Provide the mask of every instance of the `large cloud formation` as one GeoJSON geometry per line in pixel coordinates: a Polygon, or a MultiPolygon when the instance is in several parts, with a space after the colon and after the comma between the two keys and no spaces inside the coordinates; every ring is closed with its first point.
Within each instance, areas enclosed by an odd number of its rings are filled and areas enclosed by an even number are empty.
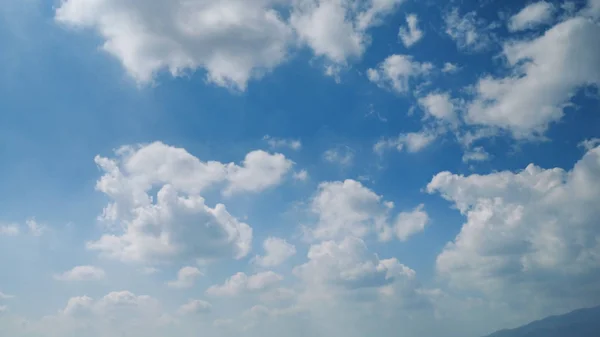
{"type": "Polygon", "coordinates": [[[116,152],[118,158],[112,159],[98,156],[95,161],[105,173],[95,187],[110,198],[111,202],[104,210],[102,218],[116,224],[116,234],[106,234],[96,241],[88,243],[88,248],[99,251],[106,256],[126,261],[149,262],[177,257],[192,258],[215,258],[229,256],[240,258],[246,256],[251,249],[252,235],[251,227],[230,214],[222,203],[212,208],[206,205],[204,199],[199,193],[214,185],[224,184],[223,193],[258,192],[278,184],[293,164],[282,155],[256,151],[249,153],[241,166],[234,163],[203,162],[182,149],[156,143],[135,147],[123,147],[116,152]],[[150,191],[156,191],[156,198],[150,195],[150,191]]]}
{"type": "Polygon", "coordinates": [[[318,216],[316,223],[304,228],[307,238],[311,240],[338,240],[351,236],[359,238],[375,233],[381,241],[390,241],[395,234],[402,242],[413,235],[423,231],[428,221],[428,216],[421,205],[412,211],[397,213],[395,222],[390,219],[390,213],[395,207],[394,202],[386,201],[382,197],[359,182],[351,179],[345,181],[325,182],[319,185],[318,190],[311,203],[311,212],[318,216]]]}
{"type": "Polygon", "coordinates": [[[476,99],[467,106],[466,123],[496,127],[508,130],[517,138],[523,138],[543,133],[551,123],[561,119],[565,108],[575,93],[581,88],[600,85],[600,68],[597,63],[600,58],[600,25],[587,18],[581,17],[574,17],[558,24],[545,32],[542,36],[529,40],[509,42],[504,45],[503,54],[513,72],[509,76],[496,78],[489,76],[482,77],[475,86],[476,99]]]}
{"type": "Polygon", "coordinates": [[[160,71],[167,71],[176,76],[199,69],[206,70],[207,80],[217,85],[244,90],[249,80],[258,77],[271,70],[286,60],[290,48],[297,43],[307,44],[317,56],[322,56],[337,64],[345,64],[348,58],[356,58],[361,56],[369,42],[367,29],[381,23],[382,17],[394,11],[403,0],[210,0],[93,0],[63,0],[56,10],[55,20],[70,27],[94,29],[104,40],[103,49],[118,59],[130,75],[140,83],[149,83],[160,71]],[[290,11],[287,19],[283,13],[290,11]]]}
{"type": "Polygon", "coordinates": [[[434,177],[427,187],[429,193],[438,193],[455,205],[467,219],[456,239],[447,245],[437,259],[437,271],[455,287],[480,292],[494,299],[522,305],[531,304],[548,307],[548,301],[557,301],[561,307],[579,307],[590,304],[596,304],[600,299],[600,288],[596,281],[600,275],[600,206],[600,146],[589,150],[570,172],[559,168],[545,169],[531,164],[522,171],[515,173],[506,171],[484,175],[462,176],[443,171],[434,177]]]}

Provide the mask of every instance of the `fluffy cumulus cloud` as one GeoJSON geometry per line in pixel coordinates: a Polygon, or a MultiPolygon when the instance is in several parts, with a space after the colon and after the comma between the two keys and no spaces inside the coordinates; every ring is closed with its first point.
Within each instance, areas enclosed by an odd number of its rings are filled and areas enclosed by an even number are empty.
{"type": "Polygon", "coordinates": [[[264,291],[273,287],[283,280],[283,276],[271,271],[266,271],[264,272],[260,272],[249,276],[241,271],[228,278],[222,285],[214,285],[208,288],[206,292],[208,295],[215,296],[235,296],[247,291],[248,293],[264,291]]]}
{"type": "Polygon", "coordinates": [[[204,314],[209,312],[212,310],[212,306],[209,302],[201,300],[190,300],[179,308],[178,313],[181,315],[200,314],[204,314]]]}
{"type": "Polygon", "coordinates": [[[418,18],[416,14],[411,14],[406,17],[406,21],[407,25],[406,27],[400,26],[398,35],[405,47],[409,48],[416,43],[422,38],[424,34],[422,30],[418,26],[418,18]]]}
{"type": "Polygon", "coordinates": [[[104,39],[103,49],[118,59],[130,74],[139,82],[150,82],[158,72],[168,71],[175,76],[201,68],[206,70],[208,80],[219,85],[244,89],[249,79],[260,75],[284,62],[293,31],[274,8],[281,1],[275,0],[256,0],[246,1],[238,0],[214,1],[154,0],[150,1],[130,0],[103,0],[99,1],[65,0],[56,10],[56,21],[77,28],[91,28],[104,39]]]}
{"type": "Polygon", "coordinates": [[[257,255],[254,259],[254,263],[260,266],[265,267],[272,267],[277,266],[281,264],[291,257],[296,254],[296,249],[294,245],[289,243],[284,239],[272,237],[268,237],[263,243],[264,255],[257,255]]]}
{"type": "Polygon", "coordinates": [[[449,94],[447,93],[431,93],[424,97],[419,98],[418,102],[421,107],[425,112],[427,116],[429,116],[439,120],[447,122],[451,124],[458,124],[458,118],[457,109],[449,94]]]}
{"type": "Polygon", "coordinates": [[[99,240],[88,243],[88,248],[99,251],[106,256],[127,261],[150,261],[170,259],[176,257],[199,258],[215,258],[229,256],[240,258],[248,254],[251,248],[252,228],[229,213],[223,203],[209,208],[200,193],[213,186],[222,185],[224,194],[229,195],[244,192],[258,192],[281,183],[284,174],[290,169],[292,163],[280,154],[270,154],[263,151],[253,151],[247,155],[241,166],[233,163],[225,164],[213,161],[203,162],[183,149],[169,146],[158,142],[142,146],[124,147],[116,152],[116,158],[96,157],[96,163],[105,173],[98,182],[96,188],[107,195],[111,200],[110,204],[105,208],[102,217],[106,221],[116,223],[115,233],[105,234],[99,240]],[[156,191],[156,197],[150,195],[150,191],[156,191]]]}
{"type": "Polygon", "coordinates": [[[254,151],[247,154],[242,166],[229,164],[227,167],[227,178],[229,184],[224,193],[229,195],[240,192],[257,191],[261,191],[280,183],[285,175],[291,168],[293,163],[281,154],[272,154],[262,151],[254,151]]]}
{"type": "Polygon", "coordinates": [[[437,259],[437,271],[455,287],[480,292],[492,298],[520,305],[523,300],[547,308],[552,307],[549,301],[564,308],[571,308],[592,305],[600,300],[600,288],[596,281],[600,275],[598,268],[600,264],[600,234],[597,221],[600,217],[600,210],[597,206],[600,195],[600,146],[590,150],[568,171],[558,168],[544,169],[532,164],[519,172],[506,171],[482,175],[463,176],[445,172],[437,174],[426,188],[431,193],[438,193],[455,205],[466,218],[461,230],[453,242],[449,243],[437,259]]]}
{"type": "Polygon", "coordinates": [[[77,266],[72,269],[61,274],[54,275],[55,280],[66,281],[82,281],[99,280],[105,278],[105,272],[103,269],[93,266],[77,266]]]}
{"type": "Polygon", "coordinates": [[[338,241],[325,241],[311,246],[307,255],[308,261],[294,268],[293,272],[295,276],[299,278],[306,287],[307,293],[301,294],[301,302],[321,301],[326,298],[357,299],[355,295],[368,295],[364,300],[373,301],[380,301],[384,296],[398,298],[394,295],[406,295],[406,292],[414,292],[417,288],[415,271],[399,262],[396,258],[382,259],[368,250],[364,241],[359,238],[350,236],[338,241]]]}
{"type": "Polygon", "coordinates": [[[552,20],[555,9],[554,4],[544,1],[538,1],[540,2],[531,3],[509,19],[508,25],[509,31],[520,31],[534,28],[540,25],[549,23],[552,20]]]}
{"type": "Polygon", "coordinates": [[[422,204],[416,208],[412,211],[408,212],[401,212],[397,217],[394,223],[394,232],[400,241],[405,241],[415,234],[423,231],[429,222],[429,218],[428,214],[424,210],[424,205],[422,204]]]}
{"type": "MultiPolygon", "coordinates": [[[[305,236],[309,240],[338,240],[350,236],[362,238],[374,233],[382,241],[390,240],[394,234],[394,225],[390,219],[391,213],[395,206],[393,202],[385,201],[382,197],[359,182],[349,179],[344,181],[326,182],[320,184],[317,192],[311,201],[310,211],[318,217],[313,225],[304,227],[305,236]]],[[[409,213],[399,213],[398,220],[409,213]]],[[[414,231],[407,235],[414,234],[414,231]]]]}
{"type": "Polygon", "coordinates": [[[306,233],[309,238],[321,240],[326,239],[339,238],[348,235],[363,237],[373,230],[383,235],[388,224],[388,212],[393,207],[393,203],[386,202],[378,195],[357,181],[353,180],[342,181],[321,183],[311,205],[312,212],[318,216],[316,225],[306,229],[306,233]]]}
{"type": "Polygon", "coordinates": [[[335,63],[344,64],[350,59],[361,57],[369,43],[369,36],[367,30],[372,27],[381,24],[383,18],[393,12],[403,0],[295,0],[290,19],[291,26],[295,29],[300,41],[310,46],[316,55],[324,57],[335,63]]]}
{"type": "Polygon", "coordinates": [[[214,209],[206,206],[202,197],[198,196],[183,197],[178,195],[172,186],[167,185],[157,193],[157,203],[139,207],[135,210],[138,214],[125,221],[125,230],[119,234],[105,234],[99,240],[87,243],[89,249],[99,251],[106,256],[127,261],[148,261],[164,259],[180,256],[212,258],[224,256],[243,257],[249,252],[252,236],[251,228],[228,213],[224,205],[218,204],[214,209]],[[158,232],[150,232],[150,228],[156,228],[158,232]]]}
{"type": "Polygon", "coordinates": [[[154,0],[150,1],[132,0],[99,0],[90,2],[83,0],[63,0],[56,9],[55,20],[65,26],[92,30],[103,39],[103,49],[119,60],[130,75],[140,83],[149,83],[160,73],[165,71],[178,76],[201,69],[206,71],[207,80],[217,85],[244,90],[250,79],[260,77],[285,61],[291,48],[299,42],[308,45],[317,56],[322,56],[335,63],[345,63],[347,59],[360,57],[369,43],[368,29],[381,23],[382,19],[394,11],[403,0],[227,0],[223,1],[185,0],[154,0]]]}
{"type": "Polygon", "coordinates": [[[383,88],[387,88],[398,93],[405,93],[409,91],[414,80],[427,74],[433,69],[433,65],[427,62],[421,63],[413,60],[412,56],[395,54],[389,56],[375,68],[368,69],[367,74],[369,80],[374,83],[383,88]]]}
{"type": "Polygon", "coordinates": [[[512,132],[515,137],[522,138],[541,133],[547,129],[550,123],[557,121],[563,116],[563,109],[578,90],[588,86],[600,84],[600,68],[597,61],[600,57],[600,25],[582,17],[575,17],[562,22],[545,32],[543,36],[528,40],[505,43],[503,54],[513,71],[509,76],[497,78],[489,76],[482,77],[475,87],[476,98],[467,108],[467,119],[469,123],[503,128],[512,132]]]}
{"type": "Polygon", "coordinates": [[[199,277],[203,275],[198,268],[194,267],[187,266],[180,269],[177,274],[177,279],[167,283],[168,286],[174,288],[191,288],[199,277]]]}

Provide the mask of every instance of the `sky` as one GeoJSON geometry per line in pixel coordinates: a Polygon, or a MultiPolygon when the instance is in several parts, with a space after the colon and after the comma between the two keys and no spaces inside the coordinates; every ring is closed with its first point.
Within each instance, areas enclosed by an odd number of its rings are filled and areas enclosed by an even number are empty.
{"type": "Polygon", "coordinates": [[[412,337],[476,337],[551,315],[600,304],[600,155],[600,1],[223,0],[3,0],[0,5],[0,327],[0,335],[21,337],[287,336],[355,337],[369,335],[412,337]]]}

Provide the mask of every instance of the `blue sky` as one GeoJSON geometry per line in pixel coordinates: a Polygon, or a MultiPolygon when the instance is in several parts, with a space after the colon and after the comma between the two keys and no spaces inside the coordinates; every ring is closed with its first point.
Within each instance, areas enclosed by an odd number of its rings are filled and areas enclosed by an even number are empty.
{"type": "Polygon", "coordinates": [[[477,336],[547,315],[600,303],[600,290],[592,281],[600,269],[599,199],[600,195],[599,99],[600,69],[600,1],[535,2],[355,0],[148,1],[130,0],[8,1],[0,7],[0,156],[0,265],[0,332],[16,336],[115,336],[195,335],[263,334],[363,335],[367,333],[413,336],[477,336]]]}

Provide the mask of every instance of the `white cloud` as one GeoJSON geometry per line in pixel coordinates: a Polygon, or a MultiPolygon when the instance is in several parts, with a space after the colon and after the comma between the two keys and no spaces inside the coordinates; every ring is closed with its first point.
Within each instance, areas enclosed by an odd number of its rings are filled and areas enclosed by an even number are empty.
{"type": "Polygon", "coordinates": [[[390,221],[390,214],[395,207],[393,202],[386,201],[379,195],[355,180],[348,179],[344,181],[324,182],[320,184],[316,194],[311,201],[310,209],[317,217],[316,222],[310,226],[303,226],[305,237],[308,241],[321,240],[340,240],[348,236],[363,238],[370,234],[376,234],[379,240],[386,241],[392,239],[395,231],[400,239],[405,240],[412,234],[416,233],[418,229],[406,227],[424,227],[428,220],[427,214],[419,207],[412,211],[398,214],[395,222],[390,221]]]}
{"type": "Polygon", "coordinates": [[[292,139],[288,139],[278,138],[267,135],[266,134],[263,138],[268,144],[272,149],[283,148],[289,148],[296,151],[300,150],[302,148],[302,144],[300,140],[292,139]]]}
{"type": "Polygon", "coordinates": [[[308,173],[305,169],[293,173],[293,179],[297,180],[298,181],[306,181],[308,178],[308,173]]]}
{"type": "Polygon", "coordinates": [[[170,281],[166,284],[170,287],[183,289],[184,288],[191,288],[199,277],[203,275],[199,269],[195,267],[186,266],[180,269],[177,274],[177,280],[170,281]]]}
{"type": "Polygon", "coordinates": [[[143,307],[147,305],[150,307],[155,306],[158,302],[150,296],[144,295],[138,296],[128,291],[118,291],[116,292],[112,292],[108,294],[101,299],[95,302],[83,301],[94,305],[99,311],[106,311],[110,309],[114,306],[136,306],[143,307]]]}
{"type": "Polygon", "coordinates": [[[26,224],[32,236],[42,236],[47,229],[45,225],[41,224],[38,223],[35,218],[31,218],[27,220],[26,219],[26,224]]]}
{"type": "Polygon", "coordinates": [[[327,64],[325,67],[325,75],[329,77],[333,78],[336,83],[341,83],[341,72],[343,71],[344,67],[343,65],[337,64],[327,64]]]}
{"type": "Polygon", "coordinates": [[[339,238],[349,235],[360,237],[366,236],[370,231],[375,231],[381,234],[386,231],[389,210],[393,208],[393,204],[385,201],[378,195],[357,181],[348,179],[343,181],[321,183],[311,205],[312,212],[318,216],[318,220],[314,227],[304,229],[309,238],[318,240],[339,238]]]}
{"type": "Polygon", "coordinates": [[[188,302],[180,307],[178,311],[180,315],[198,314],[207,313],[212,310],[212,306],[209,302],[201,300],[189,300],[188,302]]]}
{"type": "Polygon", "coordinates": [[[345,9],[343,1],[323,0],[318,0],[312,1],[299,1],[289,20],[297,32],[301,40],[312,48],[317,56],[324,56],[336,63],[344,63],[349,57],[359,58],[365,50],[363,32],[355,29],[354,22],[348,20],[348,9],[345,9]]]}
{"type": "Polygon", "coordinates": [[[271,271],[265,272],[260,272],[256,274],[249,276],[247,280],[247,289],[253,291],[257,291],[267,289],[278,283],[283,280],[283,276],[280,275],[271,271]]]}
{"type": "Polygon", "coordinates": [[[294,268],[293,273],[302,280],[307,287],[305,296],[316,298],[323,296],[330,299],[331,296],[347,294],[353,291],[364,289],[371,289],[375,291],[368,297],[372,300],[378,301],[377,291],[392,290],[386,286],[393,286],[394,283],[411,282],[415,279],[416,273],[411,269],[399,263],[397,259],[379,259],[377,255],[369,252],[363,240],[353,237],[347,237],[339,241],[327,241],[311,245],[307,256],[309,261],[294,268]]]}
{"type": "Polygon", "coordinates": [[[87,296],[74,297],[68,300],[66,306],[55,315],[46,316],[37,321],[28,321],[23,331],[23,335],[40,335],[52,337],[67,336],[114,336],[123,335],[139,337],[144,336],[153,336],[166,333],[165,328],[166,317],[158,301],[152,297],[144,295],[138,296],[128,291],[112,292],[97,300],[87,296]]]}
{"type": "Polygon", "coordinates": [[[327,162],[341,164],[339,165],[346,166],[352,164],[354,157],[354,152],[348,147],[343,146],[334,148],[324,151],[323,157],[327,162]]]}
{"type": "Polygon", "coordinates": [[[394,231],[397,237],[402,241],[406,241],[412,236],[423,231],[430,220],[428,214],[424,210],[424,206],[425,205],[421,204],[413,210],[409,212],[403,212],[398,215],[394,223],[394,231]]]}
{"type": "Polygon", "coordinates": [[[398,34],[403,43],[405,47],[409,48],[420,40],[424,36],[423,31],[419,29],[418,24],[418,18],[416,14],[411,14],[406,16],[407,27],[400,27],[398,34]]]}
{"type": "Polygon", "coordinates": [[[242,166],[238,166],[234,164],[229,164],[227,168],[228,172],[227,180],[229,181],[229,186],[225,189],[224,194],[229,195],[235,193],[250,191],[255,192],[261,191],[273,186],[280,184],[285,174],[291,169],[293,162],[289,160],[282,154],[270,154],[261,150],[251,152],[247,154],[242,166]]]}
{"type": "Polygon", "coordinates": [[[284,174],[291,168],[293,163],[280,154],[270,154],[263,151],[255,151],[248,153],[241,166],[233,163],[225,164],[213,161],[203,162],[183,149],[157,142],[148,145],[123,147],[116,152],[116,158],[95,157],[96,162],[105,173],[97,183],[96,189],[110,197],[111,201],[104,211],[101,219],[117,223],[116,234],[105,234],[99,240],[88,243],[88,248],[99,251],[106,256],[126,261],[150,261],[170,259],[177,257],[198,258],[215,258],[231,256],[238,258],[246,256],[251,248],[252,228],[231,215],[223,204],[218,204],[213,208],[206,205],[204,199],[200,194],[210,187],[225,184],[223,193],[227,195],[244,192],[259,192],[280,183],[284,174]],[[156,197],[149,195],[150,191],[156,191],[156,197]]]}
{"type": "Polygon", "coordinates": [[[89,312],[94,304],[94,300],[90,297],[86,296],[79,296],[77,297],[73,297],[69,299],[65,308],[60,312],[63,314],[69,316],[77,316],[78,314],[85,313],[89,312]]]}
{"type": "Polygon", "coordinates": [[[583,148],[587,151],[588,151],[600,145],[600,138],[590,138],[592,139],[587,139],[579,143],[578,146],[583,148]]]}
{"type": "Polygon", "coordinates": [[[369,36],[366,32],[368,28],[380,24],[383,17],[393,12],[403,0],[369,0],[365,1],[355,0],[342,1],[338,0],[297,0],[294,4],[290,19],[290,23],[301,41],[311,47],[316,56],[322,56],[335,63],[344,64],[350,59],[355,59],[361,57],[369,43],[369,36]]]}
{"type": "Polygon", "coordinates": [[[245,291],[255,292],[258,291],[263,291],[272,287],[283,280],[283,276],[271,271],[264,272],[260,272],[249,276],[242,272],[238,272],[225,281],[224,285],[213,285],[206,290],[206,294],[213,296],[235,296],[245,291]]]}
{"type": "Polygon", "coordinates": [[[151,82],[158,72],[167,71],[176,77],[200,68],[207,70],[207,80],[218,85],[244,90],[249,79],[257,77],[275,67],[285,60],[293,32],[274,8],[280,1],[272,0],[236,0],[214,1],[154,0],[150,1],[128,0],[100,0],[91,2],[84,0],[65,0],[56,10],[56,21],[72,27],[92,29],[104,39],[103,49],[118,59],[133,78],[142,83],[151,82]]]}
{"type": "Polygon", "coordinates": [[[4,225],[0,226],[0,236],[15,236],[19,235],[20,231],[19,226],[15,224],[10,224],[8,225],[4,225]]]}
{"type": "MultiPolygon", "coordinates": [[[[204,162],[189,153],[185,149],[174,147],[158,142],[136,146],[125,146],[115,151],[116,158],[108,158],[96,156],[95,161],[105,174],[97,183],[96,188],[100,191],[108,194],[114,198],[131,198],[128,194],[134,194],[135,203],[147,203],[147,197],[144,192],[154,186],[161,184],[168,184],[181,191],[190,194],[196,194],[219,182],[226,180],[228,164],[212,161],[204,162]]],[[[128,209],[122,210],[115,209],[116,215],[120,215],[128,209]]]]}
{"type": "Polygon", "coordinates": [[[583,10],[582,8],[581,14],[592,18],[600,18],[600,0],[589,0],[587,1],[587,5],[583,10]]]}
{"type": "Polygon", "coordinates": [[[600,57],[600,26],[584,18],[576,17],[560,23],[545,32],[543,36],[529,40],[509,43],[504,46],[504,54],[514,73],[504,78],[482,77],[475,87],[476,99],[468,106],[467,119],[469,123],[503,128],[512,132],[515,137],[522,138],[541,133],[547,129],[550,123],[558,121],[563,115],[563,109],[577,90],[587,86],[600,84],[600,69],[597,65],[597,61],[600,57]]]}
{"type": "Polygon", "coordinates": [[[436,265],[438,273],[447,279],[453,287],[481,292],[490,298],[519,305],[534,304],[546,309],[553,306],[547,301],[555,300],[555,305],[580,307],[596,303],[600,298],[600,288],[596,281],[599,275],[597,266],[600,262],[600,231],[597,225],[600,214],[600,210],[597,206],[600,195],[600,146],[588,151],[570,172],[559,168],[543,169],[532,164],[516,173],[506,171],[482,175],[461,176],[445,172],[437,174],[427,186],[429,193],[438,193],[455,205],[466,218],[460,233],[449,243],[438,257],[436,265]]]}
{"type": "Polygon", "coordinates": [[[449,62],[446,62],[444,65],[443,69],[442,67],[442,72],[447,73],[455,73],[459,71],[460,69],[461,68],[457,65],[449,62]]]}
{"type": "Polygon", "coordinates": [[[209,295],[216,296],[234,296],[238,294],[242,291],[246,289],[246,287],[248,276],[242,272],[238,272],[225,281],[224,285],[214,285],[208,288],[205,292],[209,295]]]}
{"type": "Polygon", "coordinates": [[[455,134],[456,138],[460,145],[461,145],[465,148],[471,148],[474,143],[481,139],[487,138],[494,137],[498,135],[498,130],[494,128],[484,126],[484,127],[465,129],[461,130],[462,132],[455,134]]]}
{"type": "MultiPolygon", "coordinates": [[[[152,186],[160,184],[169,184],[179,191],[190,194],[200,193],[210,186],[224,181],[228,183],[224,193],[230,194],[240,192],[259,192],[280,183],[283,176],[291,167],[292,163],[280,154],[270,154],[261,150],[251,152],[247,154],[241,166],[234,163],[225,164],[213,161],[203,162],[183,149],[169,146],[159,142],[155,142],[147,145],[135,147],[127,146],[120,149],[116,152],[118,159],[110,159],[97,156],[95,162],[108,173],[98,182],[97,189],[106,193],[116,194],[126,192],[113,190],[117,186],[109,186],[118,184],[136,194],[136,199],[147,199],[141,194],[152,186]]],[[[141,202],[146,200],[137,200],[141,202]]]]}
{"type": "Polygon", "coordinates": [[[389,56],[375,68],[368,69],[367,74],[369,80],[374,83],[383,88],[388,88],[398,93],[405,93],[409,91],[411,86],[412,80],[428,73],[433,69],[433,65],[430,63],[420,63],[416,61],[413,61],[412,56],[395,54],[389,56]]]}
{"type": "Polygon", "coordinates": [[[105,278],[105,273],[103,269],[93,266],[89,266],[77,266],[72,269],[61,274],[54,275],[54,279],[62,281],[83,281],[100,280],[105,278]]]}
{"type": "Polygon", "coordinates": [[[296,250],[295,246],[289,243],[285,240],[280,238],[270,237],[263,242],[263,248],[265,252],[264,256],[257,255],[254,259],[254,262],[260,266],[265,267],[272,267],[277,266],[281,264],[291,257],[296,254],[296,250]]]}
{"type": "Polygon", "coordinates": [[[2,292],[0,292],[0,300],[3,300],[10,299],[14,298],[14,296],[6,294],[2,292]]]}
{"type": "Polygon", "coordinates": [[[55,21],[68,27],[90,29],[103,39],[103,50],[115,57],[135,80],[143,84],[151,82],[162,72],[168,72],[173,76],[181,76],[201,69],[207,72],[207,80],[217,85],[244,90],[249,80],[258,78],[287,60],[291,47],[302,44],[309,46],[315,55],[324,57],[332,63],[345,65],[349,59],[359,59],[370,43],[369,29],[382,23],[383,18],[394,12],[403,0],[161,0],[144,1],[136,0],[98,0],[91,3],[85,0],[63,0],[55,10],[55,21]]]}
{"type": "Polygon", "coordinates": [[[358,28],[365,29],[379,25],[383,22],[384,17],[395,12],[399,5],[403,3],[406,0],[368,0],[363,3],[356,1],[352,5],[356,8],[365,8],[356,14],[358,28]]]}
{"type": "Polygon", "coordinates": [[[461,17],[458,8],[454,8],[453,10],[447,13],[444,17],[446,32],[457,44],[457,47],[461,50],[466,50],[479,51],[484,49],[491,43],[491,38],[488,29],[483,21],[477,17],[476,12],[469,12],[461,17]]]}
{"type": "Polygon", "coordinates": [[[408,152],[412,153],[421,151],[428,146],[437,138],[437,134],[433,132],[427,131],[423,131],[425,132],[409,133],[401,135],[398,139],[399,143],[396,147],[400,150],[400,145],[405,146],[408,152]]]}
{"type": "Polygon", "coordinates": [[[405,150],[411,153],[415,153],[423,150],[433,143],[434,140],[438,138],[438,133],[433,130],[422,130],[424,131],[416,132],[404,133],[395,138],[387,139],[383,139],[377,142],[374,146],[373,150],[381,155],[385,149],[395,148],[399,151],[403,151],[405,150]]]}
{"type": "Polygon", "coordinates": [[[465,163],[472,161],[478,161],[478,162],[490,160],[491,156],[483,147],[475,147],[469,150],[468,150],[463,154],[462,161],[465,163]]]}
{"type": "Polygon", "coordinates": [[[508,29],[513,32],[536,28],[541,25],[549,23],[552,20],[555,9],[554,5],[545,1],[539,1],[528,5],[519,12],[510,18],[508,24],[508,29]]]}
{"type": "Polygon", "coordinates": [[[425,112],[427,116],[433,117],[439,120],[442,120],[451,124],[455,125],[459,122],[457,113],[455,105],[448,93],[431,93],[426,96],[418,99],[419,104],[425,112]]]}
{"type": "Polygon", "coordinates": [[[92,250],[100,251],[105,256],[126,261],[149,261],[171,259],[176,257],[203,258],[210,258],[231,256],[238,258],[246,256],[250,251],[252,236],[252,229],[246,224],[239,221],[228,213],[224,205],[218,203],[214,209],[206,206],[202,197],[198,196],[179,197],[176,190],[170,185],[165,185],[158,191],[156,204],[149,204],[137,206],[133,210],[136,214],[124,220],[125,228],[121,235],[107,234],[103,235],[98,241],[88,242],[87,247],[92,250]],[[151,227],[156,232],[148,232],[151,227]]]}

